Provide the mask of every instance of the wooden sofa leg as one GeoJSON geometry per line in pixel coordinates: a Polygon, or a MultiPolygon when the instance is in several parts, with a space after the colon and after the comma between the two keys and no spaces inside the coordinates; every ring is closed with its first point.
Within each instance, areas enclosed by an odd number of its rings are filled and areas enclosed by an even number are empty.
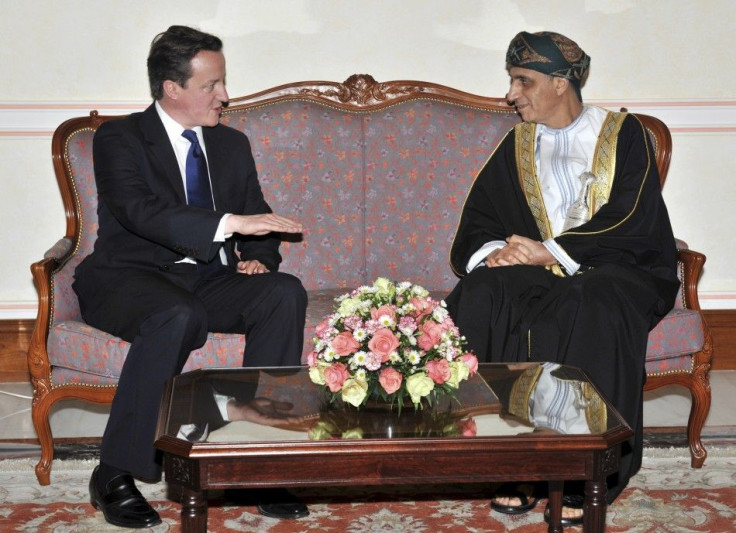
{"type": "Polygon", "coordinates": [[[692,402],[687,431],[691,457],[691,468],[701,468],[707,456],[707,452],[704,447],[701,440],[701,434],[711,406],[711,391],[707,372],[693,374],[690,388],[692,402]]]}
{"type": "Polygon", "coordinates": [[[39,397],[34,397],[32,408],[32,418],[35,430],[41,446],[41,457],[35,468],[37,478],[40,485],[44,486],[50,484],[50,474],[54,451],[52,434],[49,419],[49,415],[50,409],[53,404],[52,394],[46,393],[39,397]]]}

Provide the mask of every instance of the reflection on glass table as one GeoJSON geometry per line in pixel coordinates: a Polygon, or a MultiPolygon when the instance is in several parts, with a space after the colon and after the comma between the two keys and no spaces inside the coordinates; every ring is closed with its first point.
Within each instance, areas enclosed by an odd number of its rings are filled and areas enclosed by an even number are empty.
{"type": "Polygon", "coordinates": [[[335,439],[448,438],[501,437],[534,432],[547,432],[561,434],[600,434],[610,429],[607,406],[580,370],[553,363],[482,364],[474,377],[461,385],[454,398],[440,398],[418,410],[404,408],[399,414],[394,407],[379,401],[369,403],[359,409],[339,401],[330,404],[323,389],[311,382],[305,368],[212,370],[191,372],[176,378],[165,428],[167,434],[196,443],[298,441],[335,439]]]}

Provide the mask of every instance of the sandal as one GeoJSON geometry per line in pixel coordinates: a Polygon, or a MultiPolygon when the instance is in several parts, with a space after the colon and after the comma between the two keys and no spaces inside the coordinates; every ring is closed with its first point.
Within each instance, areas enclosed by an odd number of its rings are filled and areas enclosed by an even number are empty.
{"type": "Polygon", "coordinates": [[[523,484],[505,483],[498,488],[495,493],[493,498],[505,497],[506,498],[516,498],[520,501],[520,505],[503,505],[491,500],[491,508],[496,511],[504,514],[513,515],[518,515],[526,513],[535,507],[539,499],[533,496],[534,490],[534,486],[529,484],[523,484]],[[522,490],[524,488],[530,489],[526,491],[522,490]]]}
{"type": "MultiPolygon", "coordinates": [[[[584,496],[579,494],[573,495],[563,495],[562,502],[563,508],[576,509],[583,509],[584,505],[584,496]]],[[[563,516],[561,520],[561,525],[564,527],[583,525],[583,517],[582,513],[579,517],[573,518],[566,518],[563,516]]],[[[549,504],[547,504],[544,513],[544,518],[545,522],[550,523],[550,513],[549,504]]]]}

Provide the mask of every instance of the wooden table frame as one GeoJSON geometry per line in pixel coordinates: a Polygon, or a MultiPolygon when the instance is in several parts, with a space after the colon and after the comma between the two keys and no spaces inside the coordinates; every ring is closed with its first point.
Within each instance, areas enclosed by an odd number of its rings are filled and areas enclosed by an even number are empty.
{"type": "Polygon", "coordinates": [[[170,382],[162,403],[156,447],[164,452],[166,482],[182,488],[182,532],[207,532],[207,491],[218,489],[287,487],[285,488],[449,483],[481,483],[515,481],[548,481],[551,518],[548,532],[561,533],[561,510],[563,481],[585,480],[584,532],[598,533],[605,531],[607,477],[618,470],[622,442],[634,434],[623,422],[615,429],[599,435],[566,435],[537,432],[505,437],[375,439],[228,443],[190,442],[165,434],[164,428],[172,387],[170,382]]]}

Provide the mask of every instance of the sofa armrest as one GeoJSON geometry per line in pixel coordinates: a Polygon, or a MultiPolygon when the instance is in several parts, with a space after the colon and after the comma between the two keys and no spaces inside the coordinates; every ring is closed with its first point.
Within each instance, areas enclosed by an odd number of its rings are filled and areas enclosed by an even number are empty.
{"type": "Polygon", "coordinates": [[[699,252],[688,249],[681,248],[677,250],[678,256],[678,260],[681,264],[681,276],[683,307],[687,309],[700,310],[700,306],[697,289],[697,284],[702,273],[703,266],[706,260],[706,256],[699,252]]]}
{"type": "Polygon", "coordinates": [[[63,237],[56,242],[51,248],[44,253],[44,259],[53,259],[57,261],[57,262],[68,255],[71,252],[73,244],[72,239],[67,237],[63,237]]]}
{"type": "Polygon", "coordinates": [[[34,387],[34,394],[37,394],[39,389],[46,391],[51,387],[49,379],[50,365],[46,347],[49,334],[51,319],[51,280],[53,272],[73,253],[73,239],[65,237],[60,239],[44,254],[44,258],[32,264],[30,268],[38,293],[38,310],[33,333],[30,340],[27,356],[28,367],[34,387]]]}

